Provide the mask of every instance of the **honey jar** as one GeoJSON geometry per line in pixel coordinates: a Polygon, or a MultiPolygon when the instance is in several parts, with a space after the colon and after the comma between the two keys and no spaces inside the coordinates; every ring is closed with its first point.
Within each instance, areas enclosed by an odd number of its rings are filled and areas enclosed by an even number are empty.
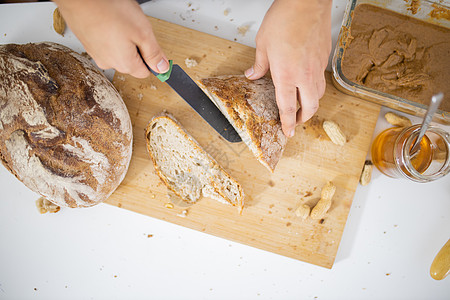
{"type": "Polygon", "coordinates": [[[373,164],[384,174],[390,177],[397,178],[406,178],[418,182],[429,182],[441,178],[450,172],[450,135],[445,131],[438,127],[430,126],[425,135],[420,142],[420,148],[412,154],[411,149],[418,136],[420,129],[420,124],[407,127],[394,127],[385,130],[378,135],[373,142],[371,152],[373,164]]]}

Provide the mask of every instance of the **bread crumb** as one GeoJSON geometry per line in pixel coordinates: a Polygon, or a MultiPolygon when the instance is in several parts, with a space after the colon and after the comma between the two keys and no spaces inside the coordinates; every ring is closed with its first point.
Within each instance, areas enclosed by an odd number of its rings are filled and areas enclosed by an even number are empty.
{"type": "Polygon", "coordinates": [[[153,234],[147,234],[147,238],[149,238],[153,237],[153,234]]]}
{"type": "Polygon", "coordinates": [[[229,9],[225,9],[223,13],[225,17],[226,16],[229,14],[229,9]]]}
{"type": "Polygon", "coordinates": [[[92,60],[92,57],[86,52],[82,52],[81,55],[82,56],[90,60],[92,60]]]}
{"type": "Polygon", "coordinates": [[[219,29],[218,26],[214,26],[214,30],[217,31],[219,29]]]}
{"type": "Polygon", "coordinates": [[[50,213],[56,213],[60,210],[60,206],[57,205],[49,201],[43,197],[41,197],[37,200],[36,201],[36,206],[38,210],[41,214],[50,213]]]}
{"type": "Polygon", "coordinates": [[[195,59],[191,58],[186,58],[185,61],[186,66],[189,68],[195,67],[199,64],[198,63],[195,59]]]}
{"type": "Polygon", "coordinates": [[[171,203],[165,203],[165,205],[163,205],[167,208],[172,209],[174,208],[174,205],[171,203]]]}
{"type": "Polygon", "coordinates": [[[249,29],[249,25],[242,25],[244,26],[239,26],[237,29],[239,34],[243,36],[247,35],[246,34],[249,29]]]}
{"type": "Polygon", "coordinates": [[[181,211],[181,213],[177,214],[178,217],[182,217],[183,218],[187,217],[188,210],[184,209],[186,210],[181,211]]]}

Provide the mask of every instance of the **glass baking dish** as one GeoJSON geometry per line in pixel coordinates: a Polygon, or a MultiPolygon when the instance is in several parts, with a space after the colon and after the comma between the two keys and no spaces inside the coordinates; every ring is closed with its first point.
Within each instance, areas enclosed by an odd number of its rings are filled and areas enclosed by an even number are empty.
{"type": "MultiPolygon", "coordinates": [[[[334,85],[341,91],[378,104],[407,113],[418,116],[423,116],[427,110],[427,105],[422,104],[361,85],[350,80],[345,77],[342,71],[341,65],[347,41],[349,37],[354,8],[361,4],[369,4],[386,9],[430,23],[445,27],[450,29],[450,0],[446,0],[428,1],[424,0],[420,1],[416,0],[387,0],[383,1],[369,0],[350,0],[347,4],[340,32],[332,61],[333,81],[334,85]]],[[[433,120],[442,124],[450,125],[450,111],[437,110],[433,120]]],[[[445,95],[447,99],[450,95],[445,95]]]]}

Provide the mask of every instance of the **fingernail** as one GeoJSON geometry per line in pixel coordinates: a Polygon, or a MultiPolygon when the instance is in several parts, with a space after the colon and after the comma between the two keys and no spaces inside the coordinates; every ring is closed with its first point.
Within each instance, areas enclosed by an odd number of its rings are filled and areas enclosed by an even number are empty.
{"type": "Polygon", "coordinates": [[[158,73],[164,73],[168,71],[169,69],[169,65],[166,60],[162,59],[157,65],[158,73]]]}
{"type": "Polygon", "coordinates": [[[288,135],[289,138],[294,136],[295,132],[295,129],[292,129],[289,133],[289,137],[288,135]]]}
{"type": "Polygon", "coordinates": [[[249,78],[254,74],[254,70],[252,66],[251,68],[247,69],[244,74],[245,74],[246,77],[249,78]]]}

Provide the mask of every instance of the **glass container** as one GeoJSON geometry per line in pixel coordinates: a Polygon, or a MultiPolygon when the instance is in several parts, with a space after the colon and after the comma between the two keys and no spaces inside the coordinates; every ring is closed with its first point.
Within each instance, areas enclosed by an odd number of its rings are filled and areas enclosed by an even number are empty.
{"type": "MultiPolygon", "coordinates": [[[[450,0],[425,1],[427,0],[418,1],[396,0],[377,1],[375,0],[350,0],[347,5],[335,52],[332,60],[333,82],[336,87],[341,91],[378,104],[407,113],[418,116],[423,116],[427,110],[427,105],[401,98],[378,90],[372,89],[351,81],[344,76],[341,66],[345,48],[350,35],[350,31],[354,9],[361,4],[369,4],[392,11],[430,23],[448,28],[450,28],[450,0]]],[[[434,117],[435,121],[442,124],[450,124],[450,111],[438,110],[434,117]]],[[[446,97],[450,97],[450,95],[443,95],[446,97]]]]}

